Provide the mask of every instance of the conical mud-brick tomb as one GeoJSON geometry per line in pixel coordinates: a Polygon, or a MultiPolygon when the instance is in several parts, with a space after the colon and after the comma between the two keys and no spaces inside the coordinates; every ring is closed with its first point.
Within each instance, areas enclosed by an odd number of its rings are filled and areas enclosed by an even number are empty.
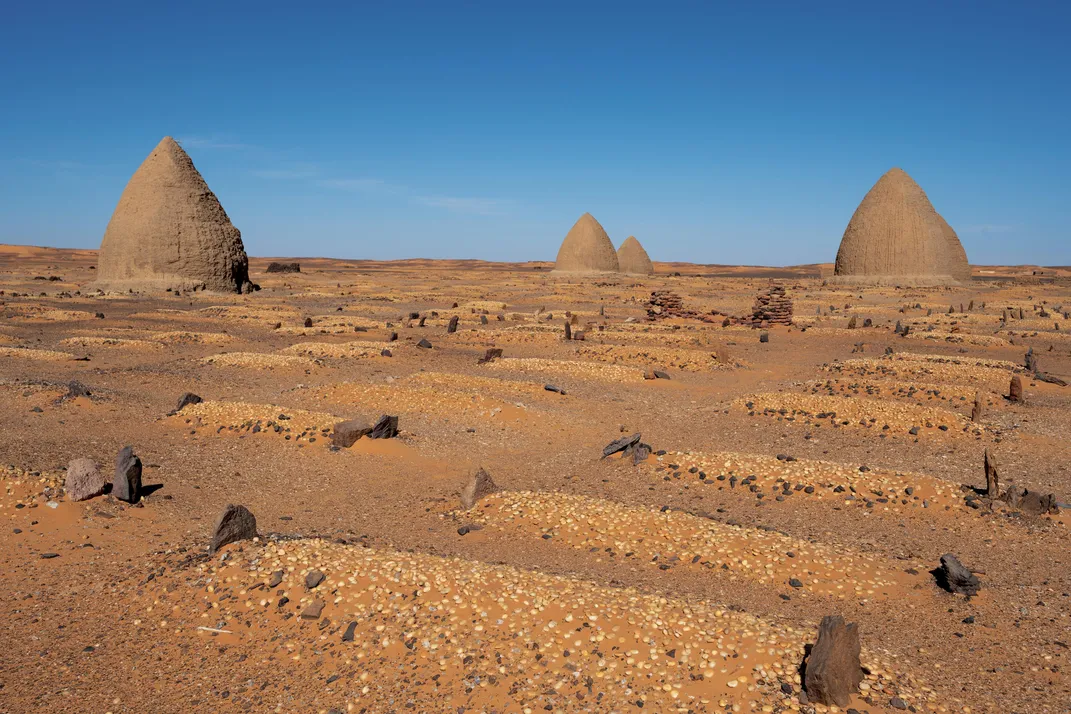
{"type": "Polygon", "coordinates": [[[902,169],[894,168],[884,175],[865,196],[847,226],[837,255],[834,275],[836,282],[926,285],[943,284],[969,280],[970,270],[965,252],[955,232],[935,210],[923,190],[902,169]]]}
{"type": "Polygon", "coordinates": [[[239,230],[235,228],[218,200],[195,167],[189,156],[173,138],[165,137],[135,172],[124,190],[105,232],[98,260],[98,284],[102,289],[143,291],[201,289],[225,292],[248,290],[248,261],[239,230]]]}
{"type": "Polygon", "coordinates": [[[602,273],[619,271],[618,256],[605,230],[591,214],[585,212],[567,234],[557,254],[555,272],[568,273],[602,273]]]}
{"type": "Polygon", "coordinates": [[[622,244],[617,253],[620,272],[628,274],[649,275],[654,274],[654,267],[647,253],[638,240],[633,236],[629,236],[622,244]]]}

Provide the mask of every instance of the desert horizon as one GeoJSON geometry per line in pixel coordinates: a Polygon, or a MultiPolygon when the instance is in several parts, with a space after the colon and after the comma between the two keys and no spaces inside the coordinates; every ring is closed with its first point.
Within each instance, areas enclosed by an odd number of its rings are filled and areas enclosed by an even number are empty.
{"type": "Polygon", "coordinates": [[[1071,6],[1057,3],[510,3],[192,3],[9,7],[0,34],[0,374],[0,714],[1071,714],[1071,225],[1067,180],[1071,6]]]}

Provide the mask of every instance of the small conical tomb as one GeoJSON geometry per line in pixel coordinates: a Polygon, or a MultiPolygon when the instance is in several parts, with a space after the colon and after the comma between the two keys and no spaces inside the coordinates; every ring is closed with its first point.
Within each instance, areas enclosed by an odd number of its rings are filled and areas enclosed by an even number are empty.
{"type": "Polygon", "coordinates": [[[570,230],[563,241],[556,258],[555,271],[566,273],[598,273],[619,271],[618,256],[606,232],[596,219],[588,212],[581,216],[570,230]]]}
{"type": "Polygon", "coordinates": [[[969,279],[969,270],[965,253],[954,231],[934,209],[925,193],[907,173],[897,167],[881,177],[860,203],[846,229],[836,258],[835,276],[845,282],[892,282],[914,284],[940,284],[969,279]]]}
{"type": "Polygon", "coordinates": [[[638,240],[633,236],[629,236],[618,249],[617,254],[620,272],[628,274],[649,275],[654,274],[654,267],[647,253],[638,240]]]}
{"type": "Polygon", "coordinates": [[[98,285],[104,289],[145,291],[202,289],[225,292],[239,292],[248,281],[248,260],[239,232],[182,147],[172,137],[165,137],[139,167],[126,186],[105,232],[98,259],[98,285]]]}

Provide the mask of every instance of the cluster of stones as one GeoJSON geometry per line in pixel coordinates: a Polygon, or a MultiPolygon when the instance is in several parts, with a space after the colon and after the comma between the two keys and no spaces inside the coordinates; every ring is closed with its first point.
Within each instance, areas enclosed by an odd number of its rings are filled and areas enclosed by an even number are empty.
{"type": "Polygon", "coordinates": [[[760,327],[765,328],[771,325],[791,325],[793,318],[793,301],[788,297],[784,286],[774,286],[757,296],[750,315],[742,320],[742,324],[749,324],[754,327],[760,327]]]}
{"type": "Polygon", "coordinates": [[[683,308],[683,299],[677,294],[668,290],[657,290],[652,292],[646,304],[647,320],[652,322],[657,320],[675,318],[693,319],[711,323],[720,322],[720,318],[712,314],[703,314],[683,308]]]}

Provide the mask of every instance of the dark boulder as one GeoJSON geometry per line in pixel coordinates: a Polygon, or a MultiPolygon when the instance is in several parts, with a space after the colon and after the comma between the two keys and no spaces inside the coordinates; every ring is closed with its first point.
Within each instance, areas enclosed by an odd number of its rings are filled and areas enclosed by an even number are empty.
{"type": "Polygon", "coordinates": [[[117,499],[131,503],[136,503],[140,498],[142,486],[142,463],[140,459],[133,451],[132,446],[126,446],[117,454],[111,494],[117,499]]]}
{"type": "Polygon", "coordinates": [[[932,572],[940,588],[952,593],[961,594],[969,597],[976,595],[981,586],[979,579],[952,554],[946,553],[939,558],[941,565],[932,572]]]}
{"type": "Polygon", "coordinates": [[[368,435],[370,439],[387,439],[394,438],[398,433],[398,424],[399,420],[398,416],[382,415],[372,427],[368,435]]]}
{"type": "Polygon", "coordinates": [[[255,516],[245,507],[240,505],[228,504],[218,518],[214,527],[210,547],[210,552],[215,553],[222,547],[228,544],[243,540],[248,540],[257,536],[257,528],[255,516]]]}

